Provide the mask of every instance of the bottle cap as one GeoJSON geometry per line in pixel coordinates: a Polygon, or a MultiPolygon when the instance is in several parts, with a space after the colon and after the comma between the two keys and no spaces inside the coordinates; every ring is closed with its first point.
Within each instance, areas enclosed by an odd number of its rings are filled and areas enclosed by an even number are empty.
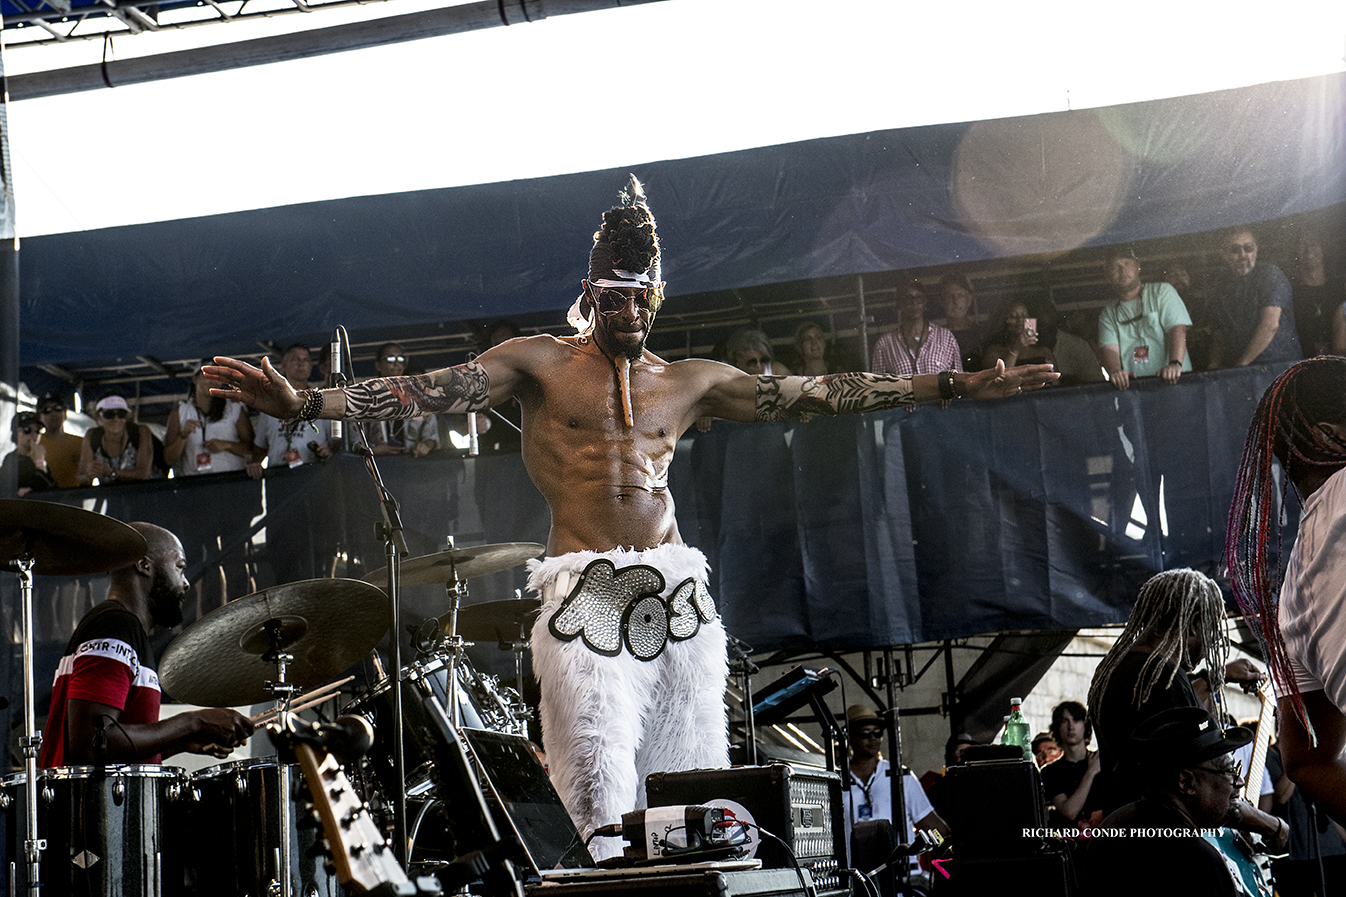
{"type": "Polygon", "coordinates": [[[1015,705],[1022,704],[1023,700],[1021,697],[1011,697],[1011,704],[1015,705]]]}

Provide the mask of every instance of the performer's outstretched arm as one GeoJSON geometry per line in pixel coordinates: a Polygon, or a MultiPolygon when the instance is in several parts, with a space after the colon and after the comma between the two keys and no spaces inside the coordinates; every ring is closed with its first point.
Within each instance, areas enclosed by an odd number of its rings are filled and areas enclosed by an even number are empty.
{"type": "MultiPolygon", "coordinates": [[[[894,376],[859,372],[810,377],[777,377],[728,374],[708,390],[700,405],[704,413],[737,421],[767,421],[809,414],[833,415],[869,412],[942,399],[938,375],[894,376]]],[[[1039,388],[1059,378],[1050,365],[1026,365],[1007,369],[999,362],[994,368],[970,374],[955,373],[952,387],[956,398],[995,398],[1039,388]]]]}
{"type": "Polygon", "coordinates": [[[255,409],[281,419],[312,418],[386,420],[412,418],[423,414],[479,412],[511,397],[532,363],[531,356],[548,352],[550,337],[514,339],[483,354],[478,360],[416,376],[372,379],[337,389],[297,392],[265,357],[259,368],[240,360],[220,356],[202,372],[222,385],[212,389],[212,395],[240,401],[255,409]],[[311,397],[316,392],[321,403],[311,397]]]}

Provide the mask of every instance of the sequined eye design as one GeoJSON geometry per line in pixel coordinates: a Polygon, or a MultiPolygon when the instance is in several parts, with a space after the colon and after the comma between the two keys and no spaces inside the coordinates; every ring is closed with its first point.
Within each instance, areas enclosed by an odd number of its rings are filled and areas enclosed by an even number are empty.
{"type": "Polygon", "coordinates": [[[596,559],[584,571],[579,582],[548,621],[549,630],[560,640],[569,641],[582,636],[586,645],[595,652],[607,656],[619,655],[623,642],[631,654],[641,660],[653,660],[662,652],[669,639],[680,641],[694,636],[702,624],[715,618],[715,606],[703,583],[689,579],[679,585],[667,602],[658,595],[666,586],[662,574],[652,567],[638,565],[617,569],[610,560],[596,559]]]}

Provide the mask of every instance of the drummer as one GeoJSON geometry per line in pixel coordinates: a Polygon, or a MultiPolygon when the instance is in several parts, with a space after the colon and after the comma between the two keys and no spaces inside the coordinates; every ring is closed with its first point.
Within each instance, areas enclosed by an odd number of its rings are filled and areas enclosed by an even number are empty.
{"type": "Polygon", "coordinates": [[[48,722],[39,762],[44,767],[123,763],[159,763],[162,757],[185,751],[223,758],[252,734],[254,726],[246,717],[228,708],[197,709],[160,721],[160,691],[149,635],[156,626],[170,627],[182,622],[182,604],[188,585],[184,574],[186,563],[182,544],[172,532],[144,522],[129,524],[146,539],[147,553],[133,564],[111,572],[107,600],[91,609],[79,623],[57,668],[48,722]]]}

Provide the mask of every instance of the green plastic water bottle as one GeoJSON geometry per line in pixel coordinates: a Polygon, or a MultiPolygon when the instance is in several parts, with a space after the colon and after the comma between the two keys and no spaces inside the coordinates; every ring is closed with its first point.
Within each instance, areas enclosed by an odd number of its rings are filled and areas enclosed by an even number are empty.
{"type": "Polygon", "coordinates": [[[1021,711],[1022,698],[1015,697],[1011,699],[1011,713],[1006,722],[1006,727],[1001,739],[1001,745],[1014,745],[1020,748],[1023,752],[1025,759],[1032,760],[1029,726],[1021,711]]]}

